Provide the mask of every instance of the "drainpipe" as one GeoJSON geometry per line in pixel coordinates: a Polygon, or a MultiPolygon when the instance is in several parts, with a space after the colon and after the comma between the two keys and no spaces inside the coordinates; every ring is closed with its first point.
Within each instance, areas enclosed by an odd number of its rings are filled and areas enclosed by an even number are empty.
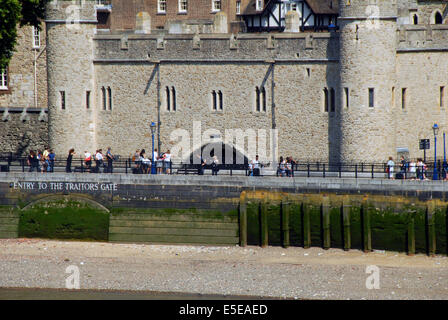
{"type": "Polygon", "coordinates": [[[34,53],[34,107],[37,108],[38,101],[38,97],[37,78],[37,61],[42,54],[45,50],[46,48],[46,44],[38,55],[36,55],[37,51],[36,49],[33,49],[34,53]]]}
{"type": "Polygon", "coordinates": [[[276,121],[275,106],[276,108],[275,101],[275,82],[274,78],[275,74],[275,60],[271,60],[273,61],[270,61],[271,65],[271,98],[272,96],[271,107],[272,127],[273,131],[272,140],[273,138],[272,145],[273,148],[272,153],[272,164],[275,171],[276,166],[277,156],[276,152],[277,148],[277,139],[275,133],[274,135],[274,131],[276,128],[276,121]]]}
{"type": "Polygon", "coordinates": [[[158,151],[159,156],[161,151],[160,131],[161,122],[160,117],[160,109],[161,105],[160,96],[160,89],[161,85],[160,80],[160,63],[161,62],[157,63],[157,131],[158,151]]]}

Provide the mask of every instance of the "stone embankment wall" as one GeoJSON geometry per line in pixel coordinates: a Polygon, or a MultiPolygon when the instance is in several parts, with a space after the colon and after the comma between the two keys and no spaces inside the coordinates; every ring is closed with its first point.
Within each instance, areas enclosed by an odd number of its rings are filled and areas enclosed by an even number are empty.
{"type": "MultiPolygon", "coordinates": [[[[29,217],[39,217],[38,210],[52,210],[66,203],[73,208],[91,206],[93,215],[98,215],[98,211],[109,212],[109,224],[98,229],[109,228],[108,236],[103,235],[102,240],[121,242],[218,244],[222,245],[237,244],[244,245],[320,246],[326,248],[361,249],[367,252],[376,249],[403,251],[410,253],[447,254],[447,184],[443,182],[402,181],[359,179],[346,179],[251,177],[197,177],[175,176],[136,177],[123,175],[47,174],[0,173],[0,204],[6,209],[17,206],[14,213],[20,222],[19,237],[33,229],[29,217]]],[[[64,226],[71,225],[68,219],[60,222],[64,226]]]]}

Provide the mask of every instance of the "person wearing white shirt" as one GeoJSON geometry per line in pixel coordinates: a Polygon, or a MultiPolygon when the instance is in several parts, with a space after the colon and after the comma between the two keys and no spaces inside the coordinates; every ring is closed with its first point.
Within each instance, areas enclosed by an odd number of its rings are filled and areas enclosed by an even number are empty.
{"type": "Polygon", "coordinates": [[[166,170],[166,173],[169,174],[170,174],[171,157],[170,150],[167,150],[166,154],[165,152],[164,162],[166,170]]]}

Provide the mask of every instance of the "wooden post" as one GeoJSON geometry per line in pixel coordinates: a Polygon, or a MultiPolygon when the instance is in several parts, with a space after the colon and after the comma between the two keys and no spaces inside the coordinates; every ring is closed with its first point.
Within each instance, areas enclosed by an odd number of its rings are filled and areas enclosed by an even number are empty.
{"type": "Polygon", "coordinates": [[[291,204],[282,202],[281,205],[281,210],[282,230],[282,243],[284,248],[288,248],[290,244],[290,240],[289,221],[290,205],[291,204]]]}
{"type": "Polygon", "coordinates": [[[310,209],[308,205],[303,203],[302,204],[302,215],[303,235],[303,244],[304,248],[310,248],[311,244],[310,222],[310,209]]]}
{"type": "Polygon", "coordinates": [[[367,203],[364,202],[361,207],[362,213],[362,221],[363,246],[363,250],[364,252],[368,252],[372,251],[371,238],[371,234],[370,215],[367,203]]]}
{"type": "Polygon", "coordinates": [[[409,214],[407,230],[407,242],[408,250],[407,254],[410,255],[414,255],[415,253],[415,229],[414,212],[410,212],[409,214]]]}
{"type": "Polygon", "coordinates": [[[351,206],[348,201],[344,199],[344,201],[342,207],[342,215],[343,225],[344,245],[344,250],[348,251],[349,250],[351,249],[351,239],[350,218],[350,214],[351,206]]]}
{"type": "Polygon", "coordinates": [[[322,199],[321,212],[322,210],[323,234],[323,248],[328,250],[331,246],[330,227],[330,204],[329,197],[325,195],[322,199]]]}
{"type": "Polygon", "coordinates": [[[435,255],[436,251],[436,245],[435,224],[435,205],[431,202],[429,202],[427,206],[426,215],[426,225],[427,243],[427,247],[428,255],[432,256],[435,255]]]}
{"type": "Polygon", "coordinates": [[[261,247],[265,247],[268,246],[268,232],[267,205],[265,202],[261,202],[260,205],[260,214],[261,242],[261,247]]]}
{"type": "Polygon", "coordinates": [[[247,246],[247,202],[244,198],[244,200],[240,201],[239,207],[240,223],[240,246],[243,247],[247,246]]]}

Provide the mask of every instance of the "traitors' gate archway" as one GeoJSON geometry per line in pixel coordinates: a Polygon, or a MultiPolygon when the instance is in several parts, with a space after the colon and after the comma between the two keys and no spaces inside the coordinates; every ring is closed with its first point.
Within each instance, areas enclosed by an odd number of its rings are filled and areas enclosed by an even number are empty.
{"type": "Polygon", "coordinates": [[[189,163],[199,164],[201,155],[205,159],[208,164],[212,162],[214,156],[216,156],[220,164],[248,164],[249,160],[244,153],[238,150],[235,146],[227,145],[222,142],[215,142],[204,144],[199,150],[199,148],[191,153],[188,160],[191,162],[189,163]]]}

